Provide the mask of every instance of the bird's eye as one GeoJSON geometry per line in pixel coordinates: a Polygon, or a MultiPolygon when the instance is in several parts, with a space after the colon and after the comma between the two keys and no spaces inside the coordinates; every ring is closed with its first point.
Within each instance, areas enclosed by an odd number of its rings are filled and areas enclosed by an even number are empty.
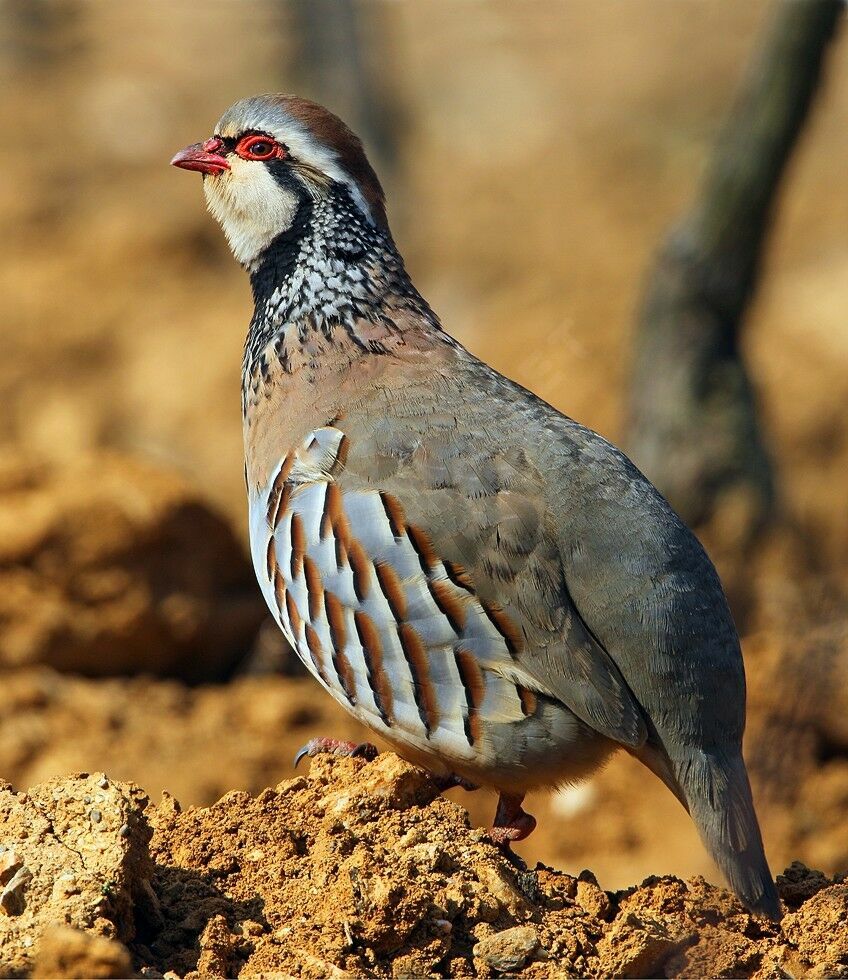
{"type": "Polygon", "coordinates": [[[283,148],[271,139],[261,136],[248,136],[241,140],[236,147],[236,151],[243,159],[260,160],[267,160],[273,158],[281,158],[284,154],[283,148]]]}

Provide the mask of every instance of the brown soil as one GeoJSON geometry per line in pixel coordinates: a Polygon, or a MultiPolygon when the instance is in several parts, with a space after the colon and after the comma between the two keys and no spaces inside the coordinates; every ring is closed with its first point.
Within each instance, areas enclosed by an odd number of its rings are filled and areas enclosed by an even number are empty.
{"type": "Polygon", "coordinates": [[[38,663],[86,674],[119,674],[137,671],[179,676],[191,681],[226,677],[249,648],[266,613],[241,546],[228,523],[177,476],[136,460],[108,453],[84,453],[62,464],[37,463],[20,451],[0,455],[0,669],[38,663]]]}
{"type": "Polygon", "coordinates": [[[651,878],[638,887],[614,893],[603,891],[589,871],[577,877],[505,857],[480,830],[471,830],[466,811],[440,796],[426,773],[387,753],[370,762],[322,757],[312,762],[310,773],[253,796],[233,791],[210,807],[182,809],[171,796],[151,807],[141,790],[97,774],[48,781],[23,794],[0,790],[3,831],[0,954],[4,975],[124,976],[128,950],[137,975],[217,977],[280,974],[302,976],[739,976],[848,976],[848,885],[796,864],[778,881],[787,912],[781,927],[753,919],[730,894],[699,879],[651,878]]]}

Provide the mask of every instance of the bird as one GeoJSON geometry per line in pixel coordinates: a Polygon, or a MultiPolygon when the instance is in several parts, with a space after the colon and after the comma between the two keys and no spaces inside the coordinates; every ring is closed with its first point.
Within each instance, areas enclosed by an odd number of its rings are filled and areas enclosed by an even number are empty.
{"type": "MultiPolygon", "coordinates": [[[[752,912],[779,920],[780,902],[766,859],[741,746],[745,720],[745,677],[739,639],[718,575],[702,546],[659,492],[620,449],[483,362],[450,335],[414,285],[389,229],[384,191],[359,138],[332,111],[296,95],[268,94],[239,100],[222,115],[210,137],[175,154],[172,165],[201,173],[205,202],[250,280],[254,306],[242,357],[242,408],[251,555],[261,590],[275,621],[309,671],[332,697],[406,758],[449,784],[492,787],[499,795],[491,839],[505,847],[529,835],[537,821],[521,807],[528,790],[576,783],[599,769],[618,749],[628,752],[660,778],[688,811],[706,847],[741,900],[752,912]]],[[[373,755],[374,747],[316,738],[303,750],[373,755]]]]}

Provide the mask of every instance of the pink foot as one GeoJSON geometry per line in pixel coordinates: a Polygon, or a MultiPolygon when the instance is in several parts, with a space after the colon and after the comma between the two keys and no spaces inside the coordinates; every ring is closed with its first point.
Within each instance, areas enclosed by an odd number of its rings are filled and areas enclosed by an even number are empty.
{"type": "Polygon", "coordinates": [[[493,827],[489,831],[489,838],[500,847],[509,850],[511,842],[525,839],[536,828],[536,821],[534,817],[523,810],[522,805],[524,794],[517,795],[500,793],[499,800],[493,827]]]}
{"type": "Polygon", "coordinates": [[[361,757],[371,762],[378,754],[377,747],[368,742],[358,743],[326,737],[318,737],[312,739],[297,752],[294,759],[294,764],[296,768],[303,757],[313,758],[317,755],[327,753],[339,756],[350,757],[361,757]]]}

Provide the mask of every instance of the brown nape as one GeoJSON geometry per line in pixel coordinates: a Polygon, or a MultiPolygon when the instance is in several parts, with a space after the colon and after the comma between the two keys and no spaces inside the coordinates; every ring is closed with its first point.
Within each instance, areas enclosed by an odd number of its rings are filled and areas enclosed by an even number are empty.
{"type": "Polygon", "coordinates": [[[322,106],[297,96],[280,96],[280,102],[285,111],[304,124],[317,140],[336,152],[341,165],[358,185],[377,223],[388,229],[384,192],[377,176],[367,158],[360,140],[341,119],[322,106]]]}

